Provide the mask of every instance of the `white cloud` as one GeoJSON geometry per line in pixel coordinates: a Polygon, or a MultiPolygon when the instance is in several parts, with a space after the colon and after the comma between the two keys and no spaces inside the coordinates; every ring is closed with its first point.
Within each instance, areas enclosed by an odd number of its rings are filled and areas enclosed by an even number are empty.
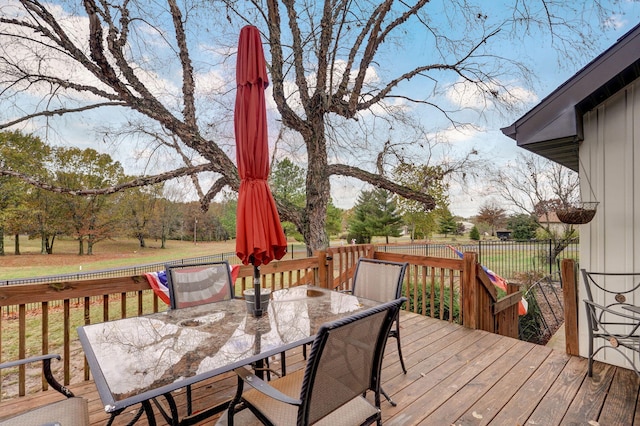
{"type": "Polygon", "coordinates": [[[486,92],[491,91],[498,94],[498,102],[501,104],[506,104],[514,106],[525,105],[530,105],[538,100],[538,96],[533,92],[515,84],[504,83],[508,90],[508,92],[494,84],[490,84],[482,89],[476,85],[463,80],[459,80],[447,88],[445,95],[448,100],[459,108],[483,109],[496,107],[495,99],[486,92]]]}
{"type": "Polygon", "coordinates": [[[603,22],[603,27],[609,29],[616,30],[616,31],[621,29],[625,27],[628,23],[629,22],[625,19],[624,19],[623,15],[613,14],[615,15],[612,15],[603,22]]]}
{"type": "Polygon", "coordinates": [[[456,126],[458,127],[451,126],[430,135],[430,139],[440,143],[460,144],[477,140],[478,136],[484,134],[485,129],[469,125],[465,126],[456,126]]]}
{"type": "Polygon", "coordinates": [[[228,80],[220,71],[215,69],[211,69],[204,73],[198,73],[194,76],[196,87],[199,93],[204,93],[219,92],[221,88],[229,85],[228,80]]]}

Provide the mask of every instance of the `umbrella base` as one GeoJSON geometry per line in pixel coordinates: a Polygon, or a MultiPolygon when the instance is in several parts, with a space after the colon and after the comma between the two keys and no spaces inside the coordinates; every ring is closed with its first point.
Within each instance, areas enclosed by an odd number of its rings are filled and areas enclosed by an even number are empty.
{"type": "Polygon", "coordinates": [[[268,289],[261,289],[260,294],[260,309],[262,312],[258,315],[259,311],[256,311],[255,297],[255,293],[254,289],[248,289],[243,292],[246,303],[247,309],[248,314],[259,316],[263,313],[267,311],[268,306],[271,294],[271,291],[268,289]]]}

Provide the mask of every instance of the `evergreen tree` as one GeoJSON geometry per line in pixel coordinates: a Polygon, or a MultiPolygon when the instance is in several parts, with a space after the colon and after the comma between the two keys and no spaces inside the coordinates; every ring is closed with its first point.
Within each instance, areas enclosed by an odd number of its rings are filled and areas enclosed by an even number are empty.
{"type": "MultiPolygon", "coordinates": [[[[280,203],[289,206],[293,206],[297,208],[304,208],[306,201],[306,191],[305,182],[306,170],[295,164],[288,158],[273,162],[269,179],[269,184],[274,198],[280,203]]],[[[342,231],[342,210],[337,208],[330,199],[327,205],[325,227],[325,231],[328,240],[330,235],[336,235],[342,231]]],[[[284,221],[282,225],[286,236],[294,238],[297,241],[304,241],[304,238],[294,223],[284,221]]]]}
{"type": "Polygon", "coordinates": [[[269,178],[269,184],[274,198],[281,203],[297,207],[304,207],[306,202],[305,183],[305,178],[306,170],[298,166],[287,158],[279,161],[275,161],[272,166],[269,178]]]}
{"type": "Polygon", "coordinates": [[[373,236],[382,236],[386,237],[387,244],[389,236],[399,236],[402,219],[398,213],[395,201],[391,198],[391,193],[383,189],[378,189],[371,191],[363,191],[359,196],[354,208],[354,212],[349,224],[349,239],[355,239],[357,243],[370,243],[373,236]]]}
{"type": "Polygon", "coordinates": [[[355,205],[354,204],[353,212],[349,220],[349,228],[348,241],[354,241],[358,244],[370,243],[372,235],[371,233],[372,225],[369,223],[373,214],[373,210],[371,201],[372,195],[372,191],[362,191],[359,195],[355,205]]]}
{"type": "MultiPolygon", "coordinates": [[[[424,192],[432,196],[438,206],[449,205],[448,196],[449,186],[445,180],[446,173],[442,166],[432,166],[425,164],[420,165],[403,162],[394,169],[394,177],[401,184],[417,191],[424,192]]],[[[428,237],[437,231],[437,212],[426,210],[423,203],[414,200],[397,197],[397,205],[404,222],[409,228],[412,240],[415,238],[424,238],[428,237]]]]}
{"type": "Polygon", "coordinates": [[[447,207],[441,211],[440,215],[439,226],[439,233],[446,235],[452,234],[456,232],[458,227],[457,223],[455,219],[447,207]]]}
{"type": "Polygon", "coordinates": [[[334,235],[338,235],[342,232],[343,228],[342,223],[342,215],[343,211],[334,205],[332,201],[330,201],[327,206],[327,214],[326,231],[329,236],[334,235]]]}
{"type": "Polygon", "coordinates": [[[480,240],[480,233],[477,227],[477,226],[474,225],[470,231],[469,238],[473,240],[478,241],[480,240]]]}
{"type": "Polygon", "coordinates": [[[538,229],[538,224],[536,218],[530,215],[526,214],[518,214],[509,218],[507,223],[508,229],[512,230],[512,238],[519,240],[528,240],[534,238],[537,227],[538,229]]]}

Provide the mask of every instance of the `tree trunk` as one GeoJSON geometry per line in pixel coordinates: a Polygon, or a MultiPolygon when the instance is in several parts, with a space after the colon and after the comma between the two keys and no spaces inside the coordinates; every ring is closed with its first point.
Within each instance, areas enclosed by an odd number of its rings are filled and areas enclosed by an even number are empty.
{"type": "Polygon", "coordinates": [[[0,226],[0,256],[4,256],[5,255],[4,244],[4,228],[0,226]]]}
{"type": "Polygon", "coordinates": [[[50,243],[47,243],[47,254],[52,254],[53,252],[53,247],[56,236],[56,234],[54,233],[51,238],[50,243]]]}
{"type": "Polygon", "coordinates": [[[40,254],[48,254],[48,236],[42,231],[40,232],[41,238],[41,250],[40,254]]]}
{"type": "Polygon", "coordinates": [[[82,237],[80,237],[79,239],[78,237],[79,249],[78,255],[80,256],[84,255],[84,246],[82,237]]]}
{"type": "Polygon", "coordinates": [[[19,234],[17,233],[15,234],[14,249],[14,254],[16,255],[20,255],[20,251],[19,234]]]}
{"type": "Polygon", "coordinates": [[[310,123],[313,127],[311,131],[304,136],[308,151],[308,167],[306,183],[306,203],[303,234],[307,247],[307,253],[310,257],[317,251],[327,249],[329,242],[325,229],[327,206],[330,196],[330,182],[327,173],[327,167],[326,140],[324,134],[324,116],[315,116],[310,123]]]}
{"type": "Polygon", "coordinates": [[[137,236],[137,238],[139,241],[139,247],[141,248],[145,248],[146,246],[145,240],[143,235],[140,232],[137,236]]]}

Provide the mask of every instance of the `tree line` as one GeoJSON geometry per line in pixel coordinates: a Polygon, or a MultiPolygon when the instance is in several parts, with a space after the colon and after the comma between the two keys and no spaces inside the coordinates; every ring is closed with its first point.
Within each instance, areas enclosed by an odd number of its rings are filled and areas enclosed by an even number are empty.
{"type": "MultiPolygon", "coordinates": [[[[3,166],[16,172],[27,171],[37,177],[42,189],[14,176],[0,176],[0,242],[4,241],[4,234],[14,236],[14,254],[20,254],[20,235],[40,239],[42,254],[53,254],[56,237],[66,237],[78,241],[78,255],[93,254],[95,244],[106,239],[125,236],[138,239],[140,247],[146,247],[148,239],[160,240],[162,248],[170,240],[218,241],[234,238],[236,221],[236,194],[230,193],[221,201],[211,202],[207,209],[202,209],[199,202],[172,201],[166,195],[165,183],[130,188],[108,194],[99,193],[80,196],[48,189],[63,186],[70,189],[91,188],[117,184],[136,178],[125,174],[122,165],[106,154],[101,154],[90,148],[82,150],[75,147],[51,147],[38,137],[15,131],[0,132],[0,150],[3,166]]],[[[445,233],[454,233],[448,227],[453,217],[445,208],[444,219],[439,220],[435,214],[425,213],[420,217],[402,208],[406,203],[398,202],[398,197],[382,188],[361,192],[354,207],[349,210],[339,209],[330,202],[328,206],[325,231],[328,239],[332,236],[362,243],[370,242],[373,236],[398,237],[407,223],[411,223],[412,237],[424,238],[439,230],[445,233]]],[[[270,182],[274,196],[281,204],[299,207],[307,203],[304,182],[306,170],[286,158],[273,164],[270,182]]],[[[305,240],[294,224],[285,221],[283,225],[286,235],[299,241],[305,240]]],[[[5,253],[3,242],[0,246],[0,255],[5,253]]],[[[439,194],[439,199],[446,200],[445,194],[439,194]]],[[[185,198],[179,193],[174,199],[185,198]]]]}
{"type": "MultiPolygon", "coordinates": [[[[15,131],[0,132],[0,166],[19,173],[28,171],[38,179],[39,185],[32,185],[22,179],[9,175],[0,176],[0,255],[5,253],[4,234],[14,236],[14,253],[20,254],[20,235],[41,239],[41,254],[53,253],[56,238],[63,236],[78,241],[78,255],[92,254],[94,245],[106,239],[122,236],[136,238],[141,247],[146,247],[146,239],[161,240],[161,248],[170,240],[218,241],[235,238],[236,214],[236,193],[228,192],[221,200],[210,202],[205,210],[199,201],[185,202],[185,195],[167,187],[164,182],[121,190],[106,194],[99,192],[79,196],[73,193],[73,189],[113,186],[139,177],[126,175],[120,163],[90,148],[82,150],[75,147],[52,147],[35,136],[15,131]],[[60,187],[70,188],[71,192],[54,190],[60,187]]],[[[427,212],[417,203],[381,188],[361,191],[352,209],[342,210],[328,202],[324,231],[326,240],[337,237],[351,242],[368,243],[376,236],[388,238],[406,234],[412,239],[426,239],[435,234],[462,235],[468,230],[449,210],[449,185],[430,185],[430,194],[442,206],[427,212]]],[[[481,239],[480,233],[495,236],[499,228],[512,230],[512,239],[553,238],[559,250],[578,234],[570,225],[557,232],[543,218],[560,201],[559,194],[567,194],[578,185],[571,176],[547,184],[551,192],[545,194],[542,187],[522,186],[520,192],[540,194],[540,198],[529,212],[508,215],[506,210],[494,201],[486,201],[472,220],[475,224],[470,233],[471,239],[481,239]]],[[[285,158],[273,162],[269,183],[275,198],[280,205],[300,208],[308,202],[304,183],[307,170],[285,158]]],[[[556,165],[542,165],[528,157],[522,157],[520,166],[512,168],[514,173],[536,170],[534,182],[539,184],[563,171],[556,165]]],[[[398,180],[406,179],[411,186],[411,178],[429,179],[429,175],[439,173],[437,168],[422,167],[398,171],[398,180]]],[[[294,223],[285,220],[282,225],[288,237],[304,243],[304,237],[294,223]]],[[[512,182],[502,174],[503,181],[512,182]]]]}
{"type": "MultiPolygon", "coordinates": [[[[212,241],[235,238],[235,217],[236,201],[232,196],[220,202],[213,202],[205,213],[198,202],[173,201],[165,197],[165,183],[131,188],[113,193],[78,196],[71,193],[61,193],[30,185],[22,180],[11,176],[0,176],[0,254],[5,254],[4,239],[5,234],[14,236],[14,254],[20,254],[20,235],[41,240],[41,254],[53,254],[56,237],[72,238],[78,242],[78,255],[92,254],[94,245],[106,239],[125,236],[138,239],[140,247],[146,247],[148,238],[160,240],[162,248],[169,239],[212,241]]],[[[0,132],[0,158],[3,166],[17,171],[28,171],[44,185],[51,187],[63,186],[71,189],[96,188],[106,185],[115,185],[133,178],[126,175],[120,163],[90,148],[82,150],[74,147],[51,147],[36,137],[15,132],[0,132]]]]}

